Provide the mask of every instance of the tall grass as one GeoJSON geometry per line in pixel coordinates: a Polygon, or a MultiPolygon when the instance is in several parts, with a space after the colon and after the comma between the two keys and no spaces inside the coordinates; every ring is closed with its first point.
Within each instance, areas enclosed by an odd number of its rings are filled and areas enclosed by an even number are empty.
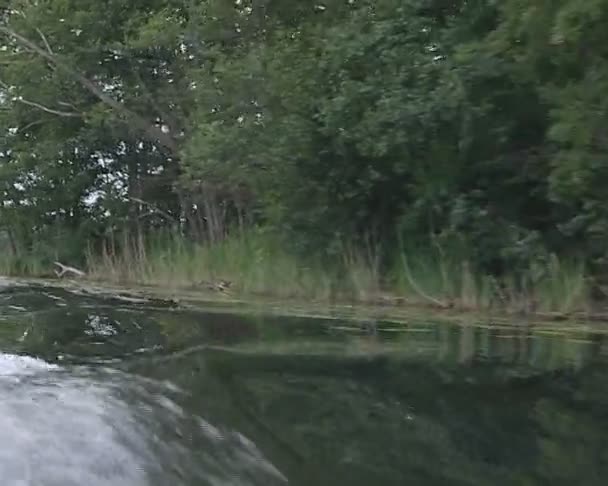
{"type": "Polygon", "coordinates": [[[88,274],[95,279],[130,284],[160,285],[170,288],[224,288],[229,282],[231,291],[242,294],[321,300],[348,300],[360,302],[401,301],[412,304],[426,304],[434,307],[473,310],[499,309],[505,311],[523,313],[538,311],[547,312],[569,312],[588,309],[589,294],[584,265],[576,262],[563,262],[553,255],[539,276],[530,271],[506,276],[500,279],[478,273],[463,255],[445,252],[403,250],[396,255],[391,268],[382,268],[378,254],[373,251],[359,252],[345,245],[341,257],[332,262],[302,259],[289,252],[274,237],[261,233],[238,234],[214,245],[189,243],[178,237],[157,237],[144,241],[140,238],[124,240],[118,245],[103,248],[101,253],[88,252],[88,274]]]}
{"type": "Polygon", "coordinates": [[[26,239],[27,243],[20,243],[11,240],[6,233],[0,230],[0,275],[28,277],[46,277],[53,276],[55,268],[54,262],[58,261],[65,262],[78,266],[82,263],[82,236],[79,232],[61,225],[51,225],[45,231],[26,239]]]}
{"type": "MultiPolygon", "coordinates": [[[[541,268],[533,268],[497,278],[479,273],[461,251],[443,251],[439,248],[401,249],[387,264],[374,249],[359,251],[348,245],[343,246],[340,256],[332,259],[302,258],[287,250],[276,237],[260,231],[236,234],[216,244],[197,244],[175,235],[157,235],[153,237],[122,238],[86,252],[86,268],[89,279],[129,285],[151,285],[174,289],[221,290],[244,295],[262,295],[277,298],[312,299],[317,301],[384,302],[431,306],[437,308],[480,311],[496,309],[514,313],[549,312],[565,313],[589,310],[589,285],[584,266],[580,262],[562,260],[552,255],[541,268]]],[[[30,251],[16,256],[10,252],[0,253],[0,275],[52,276],[55,253],[30,251]]],[[[63,261],[69,265],[75,262],[63,261]]]]}
{"type": "Polygon", "coordinates": [[[578,260],[560,260],[556,255],[550,255],[548,263],[539,268],[534,267],[505,275],[500,278],[476,272],[471,264],[466,258],[453,254],[447,255],[443,252],[414,254],[402,250],[395,262],[392,271],[392,291],[413,301],[419,301],[443,308],[456,308],[470,310],[499,309],[503,311],[519,313],[550,312],[566,313],[590,310],[590,296],[589,285],[584,265],[578,260]]]}
{"type": "Polygon", "coordinates": [[[392,271],[393,290],[411,301],[422,301],[438,307],[445,308],[459,307],[465,309],[474,309],[491,308],[493,298],[492,279],[487,276],[476,274],[467,260],[449,259],[403,251],[397,256],[392,271]]]}
{"type": "Polygon", "coordinates": [[[43,256],[33,253],[18,255],[8,252],[0,254],[0,275],[5,276],[37,277],[44,276],[52,275],[52,262],[43,256]]]}
{"type": "Polygon", "coordinates": [[[246,294],[261,294],[281,297],[331,299],[333,276],[322,265],[311,262],[304,264],[293,255],[283,250],[274,239],[263,234],[253,233],[231,237],[217,244],[193,244],[176,237],[158,237],[144,242],[140,240],[124,240],[119,249],[104,247],[100,256],[89,251],[87,267],[92,278],[117,282],[161,285],[173,288],[212,288],[229,285],[234,291],[246,294]]]}

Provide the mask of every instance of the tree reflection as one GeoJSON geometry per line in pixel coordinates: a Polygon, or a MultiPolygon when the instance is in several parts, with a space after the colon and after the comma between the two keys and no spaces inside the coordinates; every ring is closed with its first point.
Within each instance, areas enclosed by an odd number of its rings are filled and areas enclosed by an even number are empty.
{"type": "MultiPolygon", "coordinates": [[[[28,308],[29,297],[15,294],[12,299],[26,310],[7,309],[0,331],[2,348],[54,360],[59,355],[67,356],[64,366],[105,360],[129,373],[174,383],[186,392],[180,396],[180,406],[193,417],[202,417],[219,428],[249,438],[293,484],[314,485],[488,485],[599,485],[608,468],[608,444],[603,430],[608,426],[608,383],[606,338],[601,334],[578,329],[562,330],[528,326],[482,327],[466,324],[435,325],[427,322],[374,323],[374,334],[355,323],[235,314],[224,311],[209,312],[98,305],[85,300],[59,306],[56,299],[37,300],[28,308]]],[[[72,297],[61,296],[62,304],[72,297]]]]}

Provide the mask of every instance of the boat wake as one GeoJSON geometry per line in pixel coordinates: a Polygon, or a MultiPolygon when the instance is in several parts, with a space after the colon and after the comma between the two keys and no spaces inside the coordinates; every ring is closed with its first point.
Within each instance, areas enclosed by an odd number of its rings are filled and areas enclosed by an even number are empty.
{"type": "Polygon", "coordinates": [[[115,370],[84,368],[66,369],[32,357],[0,354],[0,479],[3,486],[116,486],[159,486],[168,484],[201,485],[263,485],[286,484],[286,479],[262,455],[254,444],[236,432],[223,431],[200,418],[187,414],[173,398],[177,391],[168,385],[141,379],[115,370]]]}

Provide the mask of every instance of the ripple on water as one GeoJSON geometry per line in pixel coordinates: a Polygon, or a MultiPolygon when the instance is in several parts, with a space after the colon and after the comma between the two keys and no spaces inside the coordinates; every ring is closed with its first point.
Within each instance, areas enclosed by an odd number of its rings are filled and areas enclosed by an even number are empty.
{"type": "Polygon", "coordinates": [[[198,417],[190,417],[172,398],[177,390],[168,386],[115,371],[87,368],[62,368],[31,357],[0,354],[0,476],[3,486],[87,486],[210,485],[266,485],[285,484],[286,480],[262,455],[253,443],[238,433],[222,431],[198,417]]]}

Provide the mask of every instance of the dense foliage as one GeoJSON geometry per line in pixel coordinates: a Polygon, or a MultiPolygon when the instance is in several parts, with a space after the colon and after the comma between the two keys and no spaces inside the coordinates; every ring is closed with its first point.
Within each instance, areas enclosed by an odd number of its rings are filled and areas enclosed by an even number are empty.
{"type": "Polygon", "coordinates": [[[217,241],[234,227],[261,226],[280,235],[299,252],[333,254],[345,242],[361,247],[372,246],[387,258],[400,244],[458,249],[483,272],[493,273],[545,264],[551,254],[584,259],[597,277],[608,273],[608,136],[606,132],[608,75],[608,0],[543,0],[329,0],[313,3],[284,0],[37,0],[1,0],[0,27],[0,181],[3,201],[0,223],[12,252],[30,251],[41,243],[75,260],[88,246],[125,230],[142,234],[159,227],[170,228],[191,239],[217,241]]]}

